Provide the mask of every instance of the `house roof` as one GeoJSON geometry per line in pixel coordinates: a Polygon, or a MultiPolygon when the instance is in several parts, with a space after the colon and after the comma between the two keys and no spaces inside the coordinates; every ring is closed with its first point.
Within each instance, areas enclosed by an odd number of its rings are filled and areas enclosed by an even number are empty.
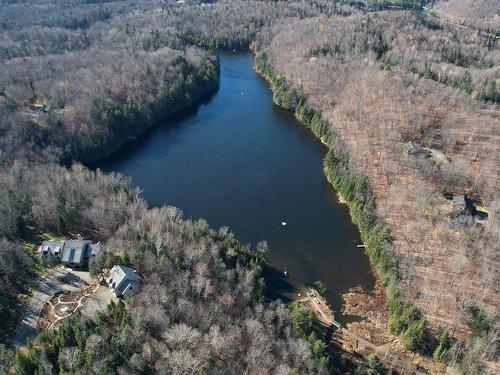
{"type": "Polygon", "coordinates": [[[55,254],[60,253],[64,245],[64,241],[48,240],[42,242],[42,251],[46,253],[55,254]]]}
{"type": "Polygon", "coordinates": [[[140,284],[140,278],[135,271],[131,268],[125,266],[115,265],[110,271],[108,277],[108,283],[115,291],[117,295],[122,294],[125,289],[132,283],[140,284]],[[111,285],[115,285],[112,287],[111,285]]]}
{"type": "Polygon", "coordinates": [[[461,195],[459,196],[455,196],[452,201],[453,205],[465,205],[466,203],[466,199],[465,195],[461,195]]]}
{"type": "Polygon", "coordinates": [[[94,256],[98,255],[101,250],[101,245],[99,244],[92,244],[92,243],[88,245],[88,255],[90,255],[94,256]]]}
{"type": "Polygon", "coordinates": [[[92,242],[85,240],[68,240],[64,242],[64,251],[62,259],[62,262],[69,263],[73,263],[77,264],[81,263],[85,254],[86,246],[92,242]]]}

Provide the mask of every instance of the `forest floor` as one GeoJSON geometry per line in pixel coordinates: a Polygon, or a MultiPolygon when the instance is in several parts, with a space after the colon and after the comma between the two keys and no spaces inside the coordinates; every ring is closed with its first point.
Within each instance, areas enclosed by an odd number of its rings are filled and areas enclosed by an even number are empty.
{"type": "MultiPolygon", "coordinates": [[[[459,6],[451,4],[447,7],[440,6],[438,7],[435,6],[427,10],[425,14],[436,21],[464,29],[479,30],[490,37],[496,39],[500,39],[500,36],[496,35],[497,34],[487,32],[488,26],[480,23],[475,17],[471,17],[471,10],[474,13],[473,9],[463,2],[461,10],[459,6]]],[[[496,27],[492,24],[488,27],[494,28],[496,27]]],[[[487,11],[486,6],[483,10],[487,11]]]]}

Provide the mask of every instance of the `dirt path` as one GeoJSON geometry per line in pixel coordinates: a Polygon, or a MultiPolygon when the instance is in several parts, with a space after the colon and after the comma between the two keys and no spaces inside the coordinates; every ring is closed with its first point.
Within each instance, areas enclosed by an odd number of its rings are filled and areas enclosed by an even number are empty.
{"type": "Polygon", "coordinates": [[[464,29],[467,29],[477,31],[483,34],[484,35],[494,39],[500,39],[500,36],[490,33],[477,26],[471,26],[465,25],[450,19],[446,18],[446,16],[443,18],[440,17],[440,13],[434,9],[431,10],[437,15],[433,15],[430,11],[426,11],[425,14],[426,15],[431,18],[442,23],[450,25],[464,29]]]}

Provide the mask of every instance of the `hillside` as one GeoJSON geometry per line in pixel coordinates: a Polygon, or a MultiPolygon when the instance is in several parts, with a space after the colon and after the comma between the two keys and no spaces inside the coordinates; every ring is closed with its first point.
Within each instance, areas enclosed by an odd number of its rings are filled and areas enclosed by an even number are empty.
{"type": "MultiPolygon", "coordinates": [[[[191,7],[182,8],[176,3],[122,1],[72,2],[39,0],[34,2],[9,1],[2,5],[0,58],[3,72],[0,79],[0,156],[2,163],[0,174],[1,239],[0,246],[0,292],[1,342],[8,344],[12,329],[20,319],[21,302],[28,298],[37,277],[44,274],[51,265],[34,256],[33,247],[42,238],[80,235],[105,242],[107,251],[92,265],[92,273],[119,262],[133,266],[146,276],[147,282],[141,294],[128,303],[111,306],[93,320],[69,320],[57,330],[40,334],[23,351],[15,352],[0,344],[0,372],[32,373],[250,373],[326,373],[332,370],[326,356],[326,347],[313,328],[312,317],[301,307],[271,306],[263,303],[262,254],[238,243],[226,228],[215,232],[203,221],[183,220],[181,211],[172,207],[150,210],[123,176],[90,171],[78,163],[65,167],[75,160],[87,162],[108,154],[146,131],[165,117],[194,103],[217,88],[218,62],[214,52],[192,44],[191,7]]],[[[259,28],[282,16],[298,14],[309,5],[275,7],[270,3],[254,2],[241,9],[217,7],[222,19],[227,9],[240,16],[240,20],[227,22],[225,33],[230,36],[234,25],[245,48],[259,28]]],[[[202,19],[208,21],[208,15],[202,13],[202,5],[194,3],[202,19]]]]}
{"type": "Polygon", "coordinates": [[[0,56],[3,73],[0,78],[0,112],[2,137],[1,141],[2,159],[25,157],[33,160],[70,162],[76,160],[88,162],[107,155],[129,140],[143,133],[167,116],[194,103],[198,99],[216,89],[218,78],[218,67],[215,55],[199,48],[183,45],[168,26],[172,18],[138,13],[140,7],[135,2],[75,3],[38,1],[33,4],[13,3],[3,7],[0,22],[2,26],[0,56]]]}
{"type": "Polygon", "coordinates": [[[66,322],[57,330],[39,334],[24,355],[17,355],[15,361],[16,374],[30,374],[39,369],[44,373],[79,373],[112,374],[119,373],[142,374],[147,373],[190,374],[198,373],[213,374],[229,373],[266,374],[288,374],[292,372],[307,374],[327,374],[328,368],[323,341],[317,339],[311,328],[311,319],[303,309],[290,310],[282,305],[272,309],[258,302],[262,300],[263,287],[260,275],[262,255],[238,243],[229,231],[213,231],[202,219],[196,222],[183,219],[180,211],[172,207],[136,211],[106,243],[111,250],[97,260],[95,267],[109,267],[117,263],[134,265],[147,280],[140,294],[126,304],[111,305],[93,320],[75,318],[66,322]]]}
{"type": "MultiPolygon", "coordinates": [[[[499,155],[499,127],[496,84],[499,62],[498,48],[489,49],[473,30],[447,27],[405,12],[383,12],[345,17],[314,18],[280,23],[260,35],[255,47],[274,73],[302,91],[308,105],[317,111],[328,124],[333,148],[348,157],[348,169],[351,174],[365,176],[376,200],[376,214],[390,231],[392,240],[387,251],[397,264],[400,291],[405,301],[411,301],[426,318],[432,331],[439,334],[445,328],[456,338],[465,340],[474,329],[472,313],[478,309],[484,312],[490,321],[495,321],[499,309],[498,286],[500,281],[498,248],[499,234],[498,209],[499,155]],[[451,197],[467,193],[484,212],[481,217],[452,216],[451,197]],[[482,95],[484,87],[492,87],[496,94],[482,95]]],[[[473,354],[481,361],[495,358],[494,334],[473,354]]]]}
{"type": "Polygon", "coordinates": [[[485,29],[492,29],[498,32],[500,31],[500,12],[498,2],[494,0],[484,0],[480,1],[468,0],[441,0],[434,3],[432,9],[436,14],[436,15],[454,22],[466,25],[473,25],[485,29]]]}

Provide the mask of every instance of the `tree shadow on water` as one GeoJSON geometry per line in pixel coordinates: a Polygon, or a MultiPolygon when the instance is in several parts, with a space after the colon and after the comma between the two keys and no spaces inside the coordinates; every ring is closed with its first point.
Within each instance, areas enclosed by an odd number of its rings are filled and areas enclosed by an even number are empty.
{"type": "Polygon", "coordinates": [[[297,284],[289,276],[285,276],[283,271],[276,268],[272,266],[267,264],[264,270],[264,278],[266,286],[266,296],[269,300],[273,301],[279,299],[285,303],[289,303],[294,300],[290,297],[297,293],[297,284]]]}
{"type": "Polygon", "coordinates": [[[109,155],[94,162],[86,163],[87,167],[93,170],[99,168],[105,171],[115,170],[115,164],[123,160],[124,156],[130,158],[131,155],[139,153],[147,149],[160,134],[169,142],[162,142],[156,151],[161,151],[161,155],[165,155],[170,146],[182,141],[182,136],[174,130],[181,128],[188,119],[195,118],[199,110],[210,102],[219,90],[219,87],[215,90],[208,93],[197,100],[190,105],[167,116],[160,120],[154,125],[143,133],[130,139],[109,155]],[[168,132],[168,137],[164,137],[168,132]]]}

